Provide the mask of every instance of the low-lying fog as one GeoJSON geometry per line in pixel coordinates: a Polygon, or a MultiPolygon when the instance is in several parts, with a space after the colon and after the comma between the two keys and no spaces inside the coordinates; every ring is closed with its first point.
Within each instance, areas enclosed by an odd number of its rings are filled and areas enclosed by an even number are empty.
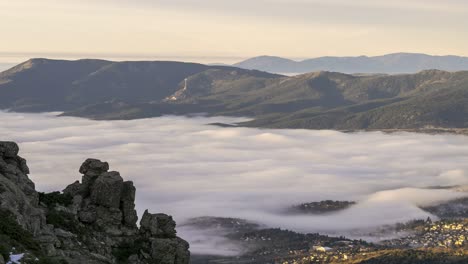
{"type": "MultiPolygon", "coordinates": [[[[379,132],[346,134],[334,131],[252,129],[248,128],[224,128],[206,125],[215,122],[236,122],[244,119],[220,117],[212,118],[200,117],[190,118],[174,116],[130,121],[96,121],[66,117],[56,117],[52,114],[21,114],[0,112],[0,139],[16,141],[20,144],[21,155],[28,160],[32,178],[40,191],[60,190],[77,179],[82,179],[77,169],[87,157],[109,161],[112,170],[120,171],[125,180],[133,180],[137,187],[137,206],[140,214],[147,207],[153,212],[163,212],[173,215],[178,223],[195,216],[218,216],[242,218],[259,222],[272,227],[280,227],[302,232],[344,232],[353,229],[363,229],[430,216],[417,206],[448,200],[463,195],[449,190],[421,189],[430,186],[468,184],[468,137],[451,135],[429,135],[408,133],[384,134],[379,132]],[[318,201],[327,199],[357,201],[357,206],[328,216],[289,216],[276,213],[280,209],[297,203],[318,201]]],[[[200,234],[181,228],[179,235],[192,242],[192,252],[213,252],[214,248],[201,243],[200,234]]],[[[221,247],[219,253],[226,253],[221,247]]]]}

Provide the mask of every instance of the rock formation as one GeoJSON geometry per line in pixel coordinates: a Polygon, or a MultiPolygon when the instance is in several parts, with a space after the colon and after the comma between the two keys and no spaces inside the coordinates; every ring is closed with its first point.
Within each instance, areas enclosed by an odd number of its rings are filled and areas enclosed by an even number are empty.
{"type": "Polygon", "coordinates": [[[29,169],[26,163],[26,160],[18,156],[19,149],[17,144],[12,142],[0,142],[0,207],[10,211],[16,218],[20,225],[34,234],[39,234],[46,224],[46,219],[44,213],[38,208],[39,202],[39,196],[35,189],[35,185],[27,176],[29,169]]]}
{"type": "MultiPolygon", "coordinates": [[[[190,254],[188,243],[176,236],[175,223],[171,216],[163,214],[152,214],[145,210],[138,229],[137,224],[138,217],[135,208],[135,197],[136,189],[131,181],[124,181],[118,172],[109,171],[109,164],[96,159],[87,159],[78,170],[83,174],[81,183],[77,181],[66,187],[62,193],[39,194],[35,189],[34,184],[28,177],[29,170],[24,159],[18,156],[19,147],[14,142],[0,142],[0,209],[13,215],[14,220],[31,235],[40,247],[39,252],[25,248],[28,254],[40,258],[44,257],[62,263],[138,263],[184,264],[189,263],[190,254]]],[[[0,254],[0,264],[3,259],[0,254]]]]}

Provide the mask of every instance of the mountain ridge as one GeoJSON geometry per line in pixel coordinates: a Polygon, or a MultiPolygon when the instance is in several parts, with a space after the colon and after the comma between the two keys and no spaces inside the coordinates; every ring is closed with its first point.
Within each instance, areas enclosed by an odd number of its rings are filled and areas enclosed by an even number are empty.
{"type": "Polygon", "coordinates": [[[328,71],[334,71],[353,74],[358,73],[386,73],[390,74],[405,73],[414,73],[428,69],[435,69],[453,71],[468,70],[468,57],[449,55],[429,55],[421,53],[405,53],[394,53],[378,56],[349,56],[345,57],[327,56],[301,60],[294,60],[273,56],[260,56],[248,59],[232,65],[241,68],[261,70],[266,72],[297,74],[321,70],[328,71]]]}
{"type": "Polygon", "coordinates": [[[184,78],[190,75],[213,68],[231,68],[218,66],[207,66],[202,64],[162,61],[115,62],[102,60],[87,59],[74,61],[41,59],[31,59],[8,70],[0,73],[0,91],[2,95],[0,99],[0,107],[4,109],[8,108],[14,110],[29,111],[59,111],[70,110],[86,103],[95,103],[117,99],[123,99],[133,103],[149,100],[161,100],[175,89],[184,78]]]}
{"type": "Polygon", "coordinates": [[[419,129],[430,127],[453,129],[468,128],[468,120],[468,71],[425,70],[414,74],[368,74],[360,75],[326,71],[312,72],[294,76],[287,76],[240,68],[175,62],[115,62],[96,60],[62,61],[37,59],[28,61],[0,74],[0,109],[23,112],[60,111],[64,115],[98,119],[126,119],[147,118],[164,115],[189,115],[197,113],[212,115],[243,116],[252,117],[253,121],[240,124],[251,127],[326,129],[344,130],[407,129],[419,129]]]}

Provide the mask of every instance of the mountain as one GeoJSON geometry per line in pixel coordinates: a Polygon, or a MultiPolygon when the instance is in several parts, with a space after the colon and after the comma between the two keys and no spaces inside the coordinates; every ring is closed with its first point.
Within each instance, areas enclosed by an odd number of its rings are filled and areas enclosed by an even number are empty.
{"type": "Polygon", "coordinates": [[[99,60],[82,60],[74,61],[39,59],[31,59],[0,74],[0,108],[21,111],[58,111],[69,110],[85,105],[114,100],[122,100],[131,103],[154,101],[159,101],[175,91],[180,83],[188,76],[210,69],[221,68],[217,66],[207,66],[202,64],[158,61],[152,62],[115,62],[99,60]]]}
{"type": "Polygon", "coordinates": [[[83,174],[81,183],[77,181],[65,188],[63,192],[37,193],[34,184],[28,177],[29,171],[26,160],[18,156],[19,148],[15,142],[0,142],[0,264],[15,257],[21,258],[21,263],[48,263],[52,264],[67,263],[72,264],[87,263],[96,264],[119,263],[155,263],[188,264],[190,257],[189,246],[187,242],[176,236],[175,223],[171,216],[163,214],[152,214],[145,210],[138,228],[136,223],[138,219],[135,207],[135,188],[132,181],[124,181],[118,172],[109,171],[109,163],[94,159],[88,159],[81,165],[79,172],[83,174]]]}
{"type": "Polygon", "coordinates": [[[291,60],[278,57],[266,56],[262,56],[253,58],[234,64],[238,68],[253,69],[270,72],[287,74],[288,73],[298,74],[316,71],[330,71],[348,73],[385,73],[389,74],[404,73],[415,73],[423,70],[434,69],[449,71],[457,71],[468,70],[468,57],[450,56],[433,56],[424,54],[408,53],[397,53],[380,56],[370,57],[365,56],[351,57],[322,57],[298,61],[291,60]]]}
{"type": "MultiPolygon", "coordinates": [[[[246,60],[235,64],[233,66],[241,68],[250,69],[263,69],[263,71],[271,72],[296,73],[298,68],[298,62],[293,60],[288,59],[274,56],[260,56],[252,58],[246,60]]],[[[303,72],[303,73],[307,72],[308,71],[303,72]]]]}
{"type": "MultiPolygon", "coordinates": [[[[273,117],[261,118],[245,124],[251,126],[262,126],[278,128],[336,129],[341,130],[356,130],[365,129],[369,130],[396,129],[416,129],[437,127],[448,128],[468,128],[468,72],[453,73],[437,71],[427,71],[414,75],[399,76],[401,84],[406,84],[399,87],[395,82],[399,78],[377,77],[378,83],[393,82],[392,86],[382,86],[383,90],[374,87],[367,94],[373,94],[377,92],[378,96],[354,104],[336,108],[319,110],[313,109],[306,109],[287,115],[278,115],[273,117]],[[386,90],[389,88],[398,88],[403,90],[386,90]]],[[[360,77],[366,79],[369,77],[360,77]]]]}
{"type": "Polygon", "coordinates": [[[468,71],[451,72],[438,70],[427,70],[412,74],[400,74],[394,75],[378,74],[354,75],[342,73],[321,71],[288,77],[255,70],[177,62],[114,62],[95,60],[63,61],[33,59],[0,74],[0,109],[35,112],[44,111],[64,111],[64,115],[77,116],[96,119],[129,119],[153,117],[168,114],[190,115],[196,113],[206,113],[210,115],[247,116],[254,119],[239,125],[255,127],[355,130],[419,129],[438,128],[453,130],[468,127],[468,71]]]}
{"type": "Polygon", "coordinates": [[[230,71],[216,69],[199,73],[187,78],[187,86],[180,89],[160,103],[128,104],[114,102],[89,106],[67,113],[71,115],[103,119],[129,119],[167,114],[186,114],[204,112],[214,115],[251,116],[255,120],[240,125],[256,127],[353,130],[366,129],[412,129],[432,127],[457,128],[468,128],[468,72],[449,72],[434,70],[424,71],[416,74],[394,75],[359,76],[329,72],[319,72],[290,77],[281,76],[277,77],[240,70],[230,71]]]}

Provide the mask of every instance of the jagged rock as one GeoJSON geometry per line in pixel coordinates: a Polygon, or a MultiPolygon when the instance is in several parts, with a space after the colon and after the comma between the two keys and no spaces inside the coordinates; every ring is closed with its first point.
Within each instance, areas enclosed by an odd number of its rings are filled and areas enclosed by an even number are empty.
{"type": "Polygon", "coordinates": [[[80,192],[84,197],[89,196],[90,192],[90,188],[96,179],[97,179],[98,175],[83,175],[82,178],[81,186],[81,190],[80,192]]]}
{"type": "Polygon", "coordinates": [[[135,209],[135,204],[131,202],[126,201],[122,201],[122,207],[121,207],[123,215],[123,221],[124,225],[128,226],[133,228],[136,227],[136,223],[138,219],[137,213],[135,209]]]}
{"type": "Polygon", "coordinates": [[[84,174],[81,183],[77,181],[69,185],[63,190],[63,194],[55,193],[49,199],[41,198],[41,204],[33,182],[28,177],[29,169],[25,160],[17,155],[19,150],[17,145],[12,142],[0,142],[0,209],[5,209],[11,212],[19,224],[32,233],[42,250],[42,254],[59,260],[63,259],[69,264],[88,263],[95,264],[118,263],[115,253],[119,248],[126,251],[126,243],[140,245],[135,254],[128,257],[127,263],[144,264],[158,263],[183,264],[188,264],[190,255],[188,248],[188,243],[176,236],[175,223],[171,216],[163,214],[151,214],[146,211],[141,222],[141,229],[137,227],[136,223],[138,219],[135,207],[135,199],[136,189],[131,181],[124,181],[118,172],[109,172],[109,164],[96,159],[87,159],[80,168],[80,172],[84,174]],[[50,225],[49,220],[58,226],[50,225]]]}
{"type": "MultiPolygon", "coordinates": [[[[67,187],[63,192],[78,197],[84,195],[78,210],[78,219],[83,223],[95,225],[98,229],[115,238],[106,243],[113,244],[121,237],[128,242],[134,239],[146,239],[149,247],[140,249],[140,256],[132,256],[131,263],[172,263],[183,264],[188,263],[190,254],[188,250],[188,243],[181,239],[176,237],[175,222],[170,216],[163,214],[151,214],[146,210],[140,223],[140,230],[135,226],[138,219],[135,207],[135,199],[136,189],[131,181],[124,181],[118,172],[107,172],[108,164],[99,160],[86,160],[81,167],[81,172],[86,174],[83,177],[83,183],[75,182],[67,187]],[[154,256],[158,256],[155,260],[154,256]]],[[[92,242],[89,246],[102,255],[106,256],[106,250],[99,244],[92,242]]]]}
{"type": "Polygon", "coordinates": [[[16,170],[15,166],[9,164],[2,158],[0,158],[0,171],[5,174],[12,174],[16,172],[16,170]]]}
{"type": "Polygon", "coordinates": [[[122,221],[122,211],[117,208],[109,208],[101,206],[96,207],[96,223],[99,227],[107,229],[116,228],[117,228],[121,225],[122,221]]]}
{"type": "Polygon", "coordinates": [[[123,185],[121,200],[121,207],[123,215],[123,221],[126,226],[131,227],[136,227],[136,223],[138,219],[137,213],[135,209],[135,197],[136,189],[131,181],[126,181],[123,185]]]}
{"type": "Polygon", "coordinates": [[[190,255],[188,251],[188,243],[182,239],[174,238],[151,238],[151,256],[156,262],[154,263],[165,264],[181,264],[189,262],[190,255]]]}
{"type": "Polygon", "coordinates": [[[168,238],[176,238],[176,233],[175,228],[176,224],[172,217],[165,214],[150,214],[147,209],[144,213],[140,223],[140,230],[144,233],[146,233],[153,237],[168,238]]]}
{"type": "Polygon", "coordinates": [[[38,208],[39,199],[38,194],[35,190],[35,185],[28,177],[26,173],[29,172],[25,160],[18,155],[19,149],[17,144],[13,142],[0,142],[0,209],[4,209],[11,212],[15,217],[18,223],[33,234],[39,234],[41,230],[46,224],[44,212],[38,208]]]}
{"type": "Polygon", "coordinates": [[[105,172],[98,176],[94,183],[91,186],[90,191],[90,195],[91,201],[97,205],[105,206],[109,208],[120,208],[120,200],[122,192],[123,186],[123,180],[118,172],[105,172]]]}
{"type": "Polygon", "coordinates": [[[19,146],[14,142],[6,142],[2,141],[1,143],[0,141],[0,156],[2,156],[8,158],[15,158],[18,154],[19,150],[19,146]]]}
{"type": "Polygon", "coordinates": [[[125,181],[127,182],[124,182],[121,197],[122,201],[126,201],[133,202],[135,201],[136,189],[134,186],[133,182],[129,181],[125,181]]]}
{"type": "Polygon", "coordinates": [[[96,207],[92,206],[89,206],[83,209],[78,212],[78,216],[80,221],[89,224],[91,224],[97,221],[97,216],[96,207]]]}
{"type": "Polygon", "coordinates": [[[17,160],[19,164],[19,168],[24,174],[28,174],[30,173],[29,166],[28,168],[26,160],[18,156],[17,159],[17,160]]]}
{"type": "Polygon", "coordinates": [[[72,213],[76,215],[78,212],[80,208],[83,201],[83,197],[80,195],[75,195],[72,200],[72,204],[73,205],[69,206],[72,213]]]}
{"type": "Polygon", "coordinates": [[[175,259],[177,247],[177,241],[173,239],[165,238],[155,238],[151,240],[151,257],[157,262],[155,263],[166,264],[173,264],[175,263],[175,259]]]}
{"type": "Polygon", "coordinates": [[[186,241],[182,239],[177,237],[178,244],[177,245],[176,256],[175,263],[178,264],[183,264],[188,263],[190,262],[190,258],[189,243],[186,241]]]}
{"type": "Polygon", "coordinates": [[[97,159],[87,159],[80,167],[79,172],[83,174],[82,181],[81,191],[80,191],[83,196],[88,196],[89,194],[90,188],[94,183],[98,176],[105,172],[109,171],[109,165],[107,162],[103,162],[97,159]]]}
{"type": "Polygon", "coordinates": [[[107,162],[103,162],[97,159],[87,159],[81,166],[79,170],[80,173],[87,175],[93,175],[97,176],[109,170],[109,165],[107,162]]]}
{"type": "Polygon", "coordinates": [[[62,192],[65,194],[67,194],[73,197],[81,193],[82,187],[81,183],[79,181],[75,181],[75,182],[67,186],[62,192]]]}

